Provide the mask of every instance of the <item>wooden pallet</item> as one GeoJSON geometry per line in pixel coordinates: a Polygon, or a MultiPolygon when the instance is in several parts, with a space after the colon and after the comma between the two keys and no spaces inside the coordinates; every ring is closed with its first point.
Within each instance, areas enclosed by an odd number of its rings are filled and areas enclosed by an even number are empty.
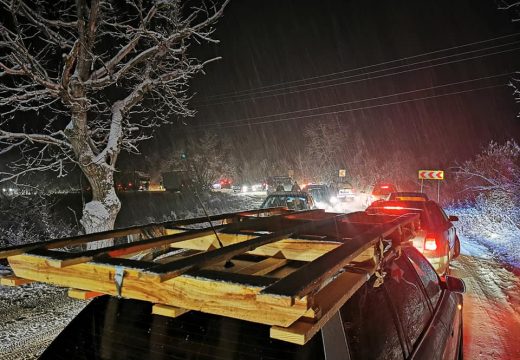
{"type": "Polygon", "coordinates": [[[205,217],[129,228],[9,248],[0,251],[0,258],[7,258],[17,278],[72,288],[68,295],[78,298],[89,298],[103,294],[152,302],[154,314],[176,317],[188,311],[198,311],[271,325],[271,337],[299,344],[305,344],[375,271],[381,257],[380,244],[383,239],[390,239],[395,245],[412,236],[418,216],[411,213],[403,216],[369,215],[363,212],[347,214],[327,213],[321,210],[291,212],[281,207],[212,216],[212,227],[205,217]],[[93,250],[73,249],[104,239],[114,239],[130,236],[133,241],[93,250]]]}

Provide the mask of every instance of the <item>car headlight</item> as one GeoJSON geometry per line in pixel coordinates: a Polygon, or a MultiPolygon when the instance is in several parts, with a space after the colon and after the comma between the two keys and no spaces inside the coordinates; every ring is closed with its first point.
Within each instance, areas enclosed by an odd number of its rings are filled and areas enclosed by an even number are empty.
{"type": "Polygon", "coordinates": [[[331,196],[330,199],[329,199],[332,204],[334,204],[338,202],[338,201],[337,197],[333,196],[331,196]]]}
{"type": "Polygon", "coordinates": [[[245,184],[242,188],[242,192],[247,192],[248,190],[248,186],[246,185],[245,184]]]}

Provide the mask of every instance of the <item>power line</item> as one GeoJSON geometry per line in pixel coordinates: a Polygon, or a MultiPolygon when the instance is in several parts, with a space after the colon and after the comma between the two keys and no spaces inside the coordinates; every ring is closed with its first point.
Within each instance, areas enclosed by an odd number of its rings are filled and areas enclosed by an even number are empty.
{"type": "MultiPolygon", "coordinates": [[[[461,59],[453,60],[436,64],[419,67],[386,74],[348,81],[303,89],[284,92],[277,94],[272,94],[252,97],[221,102],[204,104],[199,104],[200,107],[228,104],[267,98],[288,95],[298,93],[318,90],[342,85],[346,85],[356,83],[388,77],[402,74],[425,69],[438,67],[461,62],[478,59],[490,56],[507,53],[520,50],[520,46],[516,48],[503,50],[481,55],[479,55],[461,59]]],[[[357,76],[366,75],[364,74],[359,74],[357,76]]],[[[405,65],[407,66],[411,66],[415,64],[405,65]]],[[[439,60],[430,60],[427,62],[439,60]]],[[[519,41],[514,43],[520,43],[519,41]]]]}
{"type": "MultiPolygon", "coordinates": [[[[351,112],[396,105],[413,102],[420,101],[449,96],[472,92],[501,87],[505,86],[501,84],[499,85],[495,85],[469,89],[461,91],[453,92],[442,94],[410,99],[374,105],[355,108],[315,114],[305,115],[281,119],[277,119],[264,121],[224,126],[219,127],[219,123],[207,124],[204,127],[216,126],[216,128],[211,130],[217,130],[247,126],[254,126],[296,120],[315,117],[319,116],[334,115],[351,112]]],[[[199,132],[197,131],[188,131],[189,132],[199,132]]],[[[247,122],[247,119],[243,120],[247,122]]]]}
{"type": "MultiPolygon", "coordinates": [[[[439,85],[418,89],[395,93],[374,97],[350,101],[348,102],[340,103],[329,105],[320,106],[298,110],[290,111],[279,113],[259,116],[251,117],[217,123],[220,125],[239,122],[262,119],[293,114],[303,112],[315,111],[334,107],[350,105],[357,103],[378,100],[398,96],[441,88],[469,83],[484,80],[508,76],[512,74],[508,72],[499,74],[482,77],[439,85]]],[[[196,127],[204,127],[204,125],[200,125],[196,127]]]]}
{"type": "Polygon", "coordinates": [[[253,88],[207,96],[206,99],[210,99],[222,97],[227,97],[230,95],[237,95],[248,92],[276,87],[282,85],[292,84],[311,80],[323,78],[371,68],[416,58],[462,48],[508,38],[520,35],[519,33],[514,33],[493,38],[474,42],[437,50],[411,56],[396,59],[379,63],[346,70],[319,75],[300,79],[272,84],[253,88]]]}

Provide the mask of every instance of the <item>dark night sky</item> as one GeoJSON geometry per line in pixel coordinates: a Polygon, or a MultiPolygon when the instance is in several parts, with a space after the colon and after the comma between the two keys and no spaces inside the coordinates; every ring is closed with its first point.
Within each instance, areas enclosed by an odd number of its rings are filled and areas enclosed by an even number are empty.
{"type": "MultiPolygon", "coordinates": [[[[246,124],[245,120],[234,124],[230,121],[352,101],[461,81],[513,72],[520,69],[520,49],[520,35],[476,45],[310,81],[330,80],[327,85],[386,74],[390,71],[342,80],[336,78],[422,61],[417,67],[437,64],[428,60],[487,47],[497,47],[464,56],[469,58],[503,50],[508,52],[467,61],[342,85],[284,95],[259,89],[252,97],[226,97],[220,100],[223,104],[207,105],[207,101],[219,102],[211,96],[293,81],[366,66],[511,34],[518,33],[519,27],[511,23],[510,14],[497,10],[493,0],[421,1],[388,1],[234,0],[217,26],[216,36],[222,43],[195,49],[193,55],[208,57],[218,55],[224,59],[207,67],[207,74],[194,81],[193,90],[197,93],[192,106],[198,110],[197,118],[188,121],[188,126],[167,128],[153,143],[148,143],[143,152],[165,149],[167,141],[176,142],[186,131],[200,131],[199,125],[226,122],[224,126],[246,124]]],[[[520,119],[515,118],[519,108],[513,101],[511,88],[507,88],[508,75],[490,79],[350,105],[355,108],[495,85],[501,87],[458,95],[330,115],[322,115],[263,125],[224,128],[219,132],[230,134],[237,140],[237,151],[247,160],[248,149],[263,150],[268,154],[279,156],[287,151],[294,152],[302,143],[301,129],[308,123],[323,120],[347,124],[363,138],[368,149],[379,157],[397,150],[411,151],[431,160],[432,164],[463,158],[471,155],[491,139],[520,138],[520,119]]],[[[316,113],[302,112],[280,117],[263,118],[254,122],[312,114],[316,113]]],[[[349,109],[349,105],[321,110],[317,113],[349,109]]],[[[450,61],[465,58],[459,55],[442,61],[450,61]]],[[[284,91],[303,90],[307,86],[284,91]]]]}

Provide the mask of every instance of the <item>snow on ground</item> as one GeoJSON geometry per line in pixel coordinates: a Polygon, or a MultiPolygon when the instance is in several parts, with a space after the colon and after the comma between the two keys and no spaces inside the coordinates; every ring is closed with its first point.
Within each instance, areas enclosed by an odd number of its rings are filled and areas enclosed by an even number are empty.
{"type": "Polygon", "coordinates": [[[464,358],[469,359],[520,359],[520,306],[520,281],[515,269],[497,260],[491,250],[483,245],[479,241],[461,236],[462,253],[460,257],[453,262],[452,274],[463,279],[466,285],[466,292],[464,296],[463,320],[464,330],[464,358]]]}
{"type": "Polygon", "coordinates": [[[464,297],[464,354],[466,359],[520,359],[520,229],[511,221],[502,217],[494,218],[484,211],[471,206],[461,206],[446,209],[449,214],[458,215],[459,221],[455,223],[461,244],[461,256],[453,262],[453,275],[460,277],[465,281],[467,291],[464,297]]]}
{"type": "MultiPolygon", "coordinates": [[[[506,215],[492,217],[494,214],[487,213],[482,209],[478,209],[472,206],[458,206],[460,207],[447,208],[448,213],[459,216],[459,221],[455,225],[459,233],[470,239],[473,244],[480,244],[484,252],[497,258],[509,264],[513,267],[520,269],[520,228],[506,215]]],[[[478,251],[474,246],[472,251],[478,251]]]]}
{"type": "Polygon", "coordinates": [[[266,191],[261,191],[263,192],[257,192],[235,193],[237,194],[230,193],[232,194],[240,199],[242,203],[242,207],[245,209],[258,209],[267,196],[266,191]]]}
{"type": "Polygon", "coordinates": [[[85,306],[86,302],[71,299],[65,294],[67,290],[43,284],[30,284],[18,287],[0,287],[0,359],[4,360],[25,359],[36,359],[41,353],[61,331],[85,306]]]}

